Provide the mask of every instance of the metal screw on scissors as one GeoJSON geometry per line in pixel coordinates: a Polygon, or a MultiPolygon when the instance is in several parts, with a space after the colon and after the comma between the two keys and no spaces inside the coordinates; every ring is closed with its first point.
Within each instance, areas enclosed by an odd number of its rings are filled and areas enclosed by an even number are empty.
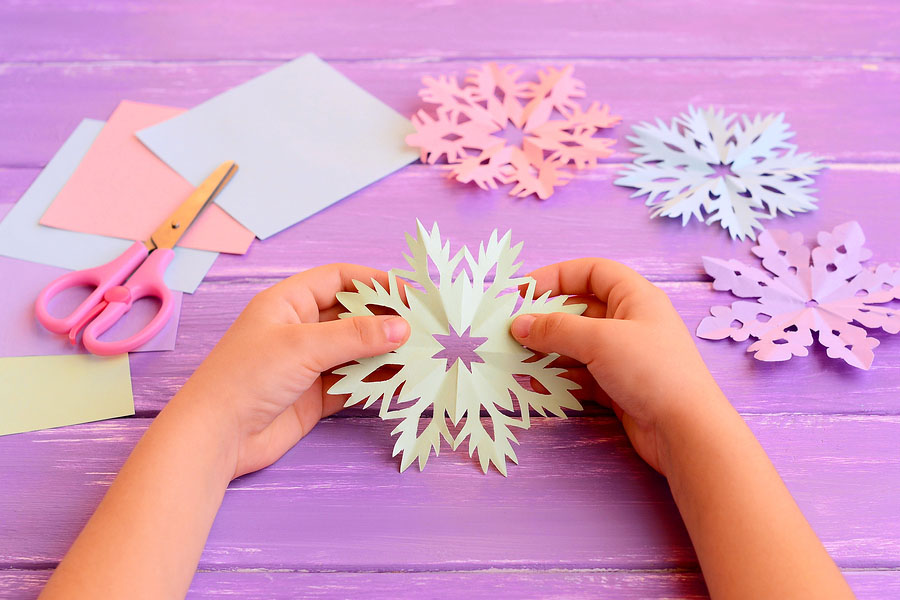
{"type": "Polygon", "coordinates": [[[38,296],[35,306],[36,317],[43,326],[54,333],[67,334],[72,344],[76,343],[78,332],[83,329],[82,341],[86,349],[96,355],[112,355],[128,352],[144,344],[160,332],[173,315],[173,295],[164,282],[165,271],[174,257],[173,248],[202,211],[226,185],[238,168],[232,160],[221,164],[156,230],[146,242],[137,241],[117,258],[104,265],[63,275],[50,283],[38,296]],[[161,303],[158,313],[141,331],[124,340],[105,342],[98,338],[128,312],[134,301],[146,297],[156,297],[161,303]],[[95,286],[94,291],[70,314],[63,318],[53,317],[48,310],[49,301],[63,290],[83,286],[95,286]]]}

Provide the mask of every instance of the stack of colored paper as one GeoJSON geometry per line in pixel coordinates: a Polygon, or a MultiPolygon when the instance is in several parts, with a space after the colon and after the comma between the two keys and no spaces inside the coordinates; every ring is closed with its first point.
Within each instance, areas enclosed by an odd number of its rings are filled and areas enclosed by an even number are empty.
{"type": "MultiPolygon", "coordinates": [[[[179,242],[165,283],[176,292],[176,314],[164,331],[136,351],[173,350],[183,292],[194,293],[220,252],[245,254],[255,236],[264,239],[300,221],[418,158],[403,140],[412,130],[410,122],[313,55],[305,55],[189,109],[123,101],[106,122],[84,119],[0,224],[0,276],[15,284],[4,289],[0,301],[6,321],[0,331],[0,435],[130,414],[133,408],[127,355],[105,359],[86,355],[83,349],[43,329],[34,318],[34,300],[42,288],[66,270],[91,268],[112,260],[137,240],[143,240],[224,160],[236,161],[239,171],[179,242]],[[47,386],[48,380],[62,386],[58,391],[47,386]]],[[[138,301],[126,320],[104,337],[123,339],[147,323],[157,309],[151,301],[138,301]]],[[[65,315],[84,299],[85,294],[62,297],[50,308],[65,315]]]]}

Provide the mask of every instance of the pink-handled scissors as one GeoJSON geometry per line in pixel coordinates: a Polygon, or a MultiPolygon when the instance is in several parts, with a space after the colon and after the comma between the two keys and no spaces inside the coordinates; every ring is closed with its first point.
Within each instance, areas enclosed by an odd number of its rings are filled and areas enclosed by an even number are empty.
{"type": "Polygon", "coordinates": [[[121,255],[107,264],[90,269],[67,273],[54,280],[39,294],[35,306],[37,320],[53,333],[67,334],[72,344],[76,343],[78,332],[83,329],[82,341],[86,349],[97,355],[112,355],[128,352],[147,342],[161,331],[172,316],[174,297],[164,281],[165,271],[174,257],[173,249],[181,237],[201,212],[224,187],[237,170],[237,166],[232,160],[221,164],[157,229],[146,242],[137,241],[121,255]],[[128,312],[134,301],[146,297],[157,298],[161,303],[158,313],[141,331],[124,340],[104,342],[98,338],[128,312]],[[94,291],[70,314],[63,318],[53,317],[48,310],[49,301],[63,290],[83,286],[95,286],[94,291]]]}

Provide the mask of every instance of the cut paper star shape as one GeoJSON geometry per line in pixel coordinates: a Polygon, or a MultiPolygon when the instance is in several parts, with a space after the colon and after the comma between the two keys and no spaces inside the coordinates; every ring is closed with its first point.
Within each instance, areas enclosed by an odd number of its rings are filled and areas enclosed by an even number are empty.
{"type": "Polygon", "coordinates": [[[842,359],[852,366],[867,370],[871,366],[879,340],[868,336],[865,327],[882,329],[891,334],[900,333],[900,306],[892,302],[900,297],[900,270],[883,263],[871,269],[861,264],[872,256],[863,246],[865,239],[859,223],[849,222],[838,226],[831,232],[819,232],[817,246],[811,251],[804,243],[802,234],[764,230],[752,252],[761,258],[765,271],[737,261],[703,257],[705,271],[714,278],[713,289],[730,291],[738,297],[756,299],[738,301],[729,306],[716,306],[711,309],[711,315],[702,320],[697,330],[698,337],[715,340],[729,338],[742,342],[751,336],[758,339],[747,348],[761,361],[784,361],[796,356],[806,356],[815,331],[829,357],[842,359]]]}
{"type": "Polygon", "coordinates": [[[820,158],[797,153],[795,145],[787,142],[793,135],[782,114],[751,118],[747,116],[725,115],[724,110],[688,108],[688,112],[680,115],[668,125],[658,118],[655,125],[645,122],[633,127],[635,135],[626,138],[635,145],[631,151],[639,155],[620,175],[615,184],[637,189],[631,197],[647,196],[646,204],[652,208],[652,217],[662,216],[681,219],[684,226],[693,217],[709,225],[718,222],[734,238],[756,238],[756,230],[764,229],[760,221],[774,218],[779,211],[788,215],[817,209],[812,186],[814,175],[825,167],[820,158]]]}
{"type": "Polygon", "coordinates": [[[461,336],[454,331],[450,325],[450,335],[433,334],[435,338],[443,348],[431,358],[446,360],[446,370],[450,369],[458,361],[462,362],[464,368],[470,371],[472,362],[484,362],[477,353],[477,349],[487,341],[487,337],[471,337],[468,330],[461,336]]]}
{"type": "Polygon", "coordinates": [[[456,77],[423,78],[424,87],[419,93],[425,102],[435,106],[434,113],[421,110],[411,118],[417,132],[407,136],[406,143],[421,148],[421,161],[432,164],[443,158],[450,177],[464,183],[473,182],[483,189],[496,189],[498,184],[514,183],[509,195],[523,197],[533,194],[544,200],[553,194],[556,188],[569,182],[573,175],[568,165],[581,169],[596,167],[598,159],[610,156],[614,139],[595,136],[600,130],[616,125],[622,118],[609,114],[609,106],[594,102],[584,111],[577,100],[585,96],[584,83],[573,77],[574,68],[570,65],[558,70],[552,67],[538,73],[538,82],[520,82],[522,72],[511,65],[502,67],[491,63],[470,70],[464,86],[459,85],[456,77]],[[521,138],[521,144],[510,144],[501,135],[506,129],[521,138]]]}
{"type": "Polygon", "coordinates": [[[536,282],[528,276],[516,276],[521,243],[511,248],[509,231],[501,239],[495,230],[486,245],[481,243],[476,257],[465,247],[451,255],[449,243],[442,242],[437,224],[428,232],[419,222],[417,238],[408,237],[410,271],[390,270],[388,290],[373,280],[371,286],[355,281],[356,292],[338,293],[338,299],[348,311],[342,317],[373,315],[372,306],[394,311],[409,322],[411,331],[408,341],[396,351],[353,363],[334,371],[343,377],[328,390],[333,394],[348,394],[347,407],[364,401],[367,408],[380,401],[380,418],[400,420],[392,435],[398,435],[392,455],[402,454],[400,471],[407,469],[416,459],[423,470],[432,450],[438,456],[443,438],[455,451],[467,438],[469,455],[476,453],[485,474],[491,463],[506,476],[506,458],[519,462],[510,442],[518,442],[511,429],[530,427],[530,410],[565,418],[564,408],[580,410],[581,405],[570,392],[579,386],[561,375],[565,370],[549,366],[558,355],[536,355],[515,341],[508,330],[513,319],[520,314],[562,312],[582,314],[585,305],[564,305],[565,297],[534,296],[536,282]],[[537,381],[547,393],[540,393],[520,383],[521,379],[537,381]],[[524,296],[517,293],[519,286],[526,286],[524,296]],[[429,275],[429,264],[438,271],[429,275]]]}

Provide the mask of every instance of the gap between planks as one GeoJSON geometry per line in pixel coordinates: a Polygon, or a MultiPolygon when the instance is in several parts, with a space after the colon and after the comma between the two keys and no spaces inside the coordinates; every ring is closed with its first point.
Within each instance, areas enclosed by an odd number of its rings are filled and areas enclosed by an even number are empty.
{"type": "MultiPolygon", "coordinates": [[[[687,574],[701,574],[701,569],[679,568],[558,568],[498,568],[494,567],[465,569],[453,568],[444,570],[432,569],[383,569],[379,570],[367,569],[346,570],[326,569],[300,569],[259,567],[251,568],[238,568],[198,568],[195,573],[245,573],[300,574],[386,574],[390,573],[401,574],[475,574],[479,573],[494,574],[536,574],[540,573],[581,574],[653,574],[664,575],[687,574]]],[[[4,571],[53,572],[59,563],[53,563],[15,565],[11,563],[0,564],[0,574],[4,571]]],[[[842,573],[866,573],[877,572],[900,573],[900,566],[894,567],[858,567],[840,568],[842,573]]]]}
{"type": "MultiPolygon", "coordinates": [[[[832,162],[824,161],[826,168],[841,171],[868,171],[892,173],[900,174],[900,162],[889,161],[881,162],[854,162],[850,161],[832,162]]],[[[26,163],[9,163],[0,165],[0,170],[10,170],[8,171],[43,169],[47,163],[38,164],[26,163]]],[[[606,162],[601,160],[597,168],[607,167],[620,169],[632,164],[632,162],[614,161],[606,162]]],[[[421,168],[433,169],[436,165],[418,162],[414,162],[400,169],[421,168]]],[[[596,178],[592,169],[578,171],[579,178],[586,179],[596,178]]],[[[625,135],[631,135],[627,131],[625,135]]]]}
{"type": "MultiPolygon", "coordinates": [[[[384,65],[405,64],[425,64],[510,61],[517,62],[532,61],[551,62],[568,61],[584,63],[589,62],[669,62],[692,61],[715,62],[768,62],[772,63],[798,61],[821,62],[846,62],[879,63],[900,61],[900,57],[868,56],[785,55],[768,57],[762,56],[707,56],[691,55],[656,57],[652,56],[574,55],[491,55],[490,57],[478,56],[456,56],[451,58],[434,56],[378,57],[357,58],[347,57],[323,57],[328,63],[384,65]]],[[[186,57],[175,59],[83,59],[71,61],[47,60],[0,60],[0,73],[4,67],[26,67],[121,66],[146,66],[151,65],[166,66],[217,65],[226,66],[259,65],[269,64],[276,66],[299,56],[291,54],[261,58],[226,58],[206,59],[186,57]]]]}

